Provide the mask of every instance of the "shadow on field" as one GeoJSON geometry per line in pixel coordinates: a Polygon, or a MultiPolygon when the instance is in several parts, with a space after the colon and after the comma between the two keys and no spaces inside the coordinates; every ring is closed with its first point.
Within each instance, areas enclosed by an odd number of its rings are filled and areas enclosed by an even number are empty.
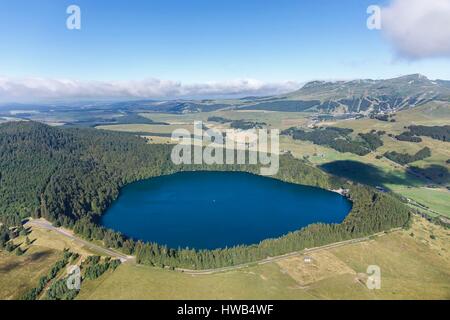
{"type": "Polygon", "coordinates": [[[39,262],[45,259],[52,254],[52,251],[48,250],[47,251],[37,252],[30,255],[23,259],[23,257],[18,257],[16,258],[21,260],[11,262],[1,265],[0,266],[0,273],[6,273],[18,267],[21,267],[28,264],[32,262],[39,262]]]}
{"type": "Polygon", "coordinates": [[[439,165],[430,165],[429,167],[423,168],[412,166],[409,170],[417,174],[419,174],[431,180],[435,183],[439,184],[446,185],[450,183],[450,176],[449,171],[446,167],[439,165]]]}
{"type": "Polygon", "coordinates": [[[37,252],[32,254],[31,254],[27,260],[33,262],[37,262],[42,260],[46,258],[52,254],[52,251],[48,250],[46,251],[37,252]]]}
{"type": "Polygon", "coordinates": [[[0,273],[6,273],[22,265],[22,263],[18,262],[12,262],[4,265],[0,265],[0,273]]]}
{"type": "Polygon", "coordinates": [[[384,186],[387,184],[399,184],[413,186],[412,182],[407,179],[385,172],[377,167],[373,165],[351,160],[343,160],[341,161],[336,161],[324,164],[319,166],[325,171],[336,176],[372,186],[384,186]]]}

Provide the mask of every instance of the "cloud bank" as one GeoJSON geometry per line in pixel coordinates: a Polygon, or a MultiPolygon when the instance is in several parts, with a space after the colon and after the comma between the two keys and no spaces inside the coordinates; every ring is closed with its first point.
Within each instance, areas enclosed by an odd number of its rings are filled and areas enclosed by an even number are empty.
{"type": "Polygon", "coordinates": [[[382,9],[381,13],[382,25],[382,30],[398,54],[402,57],[409,59],[418,59],[438,57],[450,57],[450,0],[392,0],[390,4],[382,9]]]}
{"type": "Polygon", "coordinates": [[[268,83],[252,79],[245,79],[223,82],[216,82],[192,84],[184,84],[180,82],[155,79],[150,79],[139,81],[120,81],[114,82],[92,81],[84,81],[41,78],[32,78],[16,79],[5,77],[0,77],[0,97],[1,101],[15,102],[39,100],[84,99],[121,99],[126,98],[149,99],[168,99],[198,97],[223,97],[279,94],[289,92],[299,88],[301,84],[290,81],[275,83],[268,83]]]}

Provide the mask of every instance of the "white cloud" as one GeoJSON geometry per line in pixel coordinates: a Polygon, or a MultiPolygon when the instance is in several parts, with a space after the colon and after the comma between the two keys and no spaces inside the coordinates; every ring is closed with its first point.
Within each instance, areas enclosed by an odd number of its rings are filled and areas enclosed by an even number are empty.
{"type": "Polygon", "coordinates": [[[39,100],[66,99],[120,99],[124,98],[155,99],[166,99],[196,97],[235,96],[279,94],[295,90],[300,87],[299,83],[289,81],[277,83],[268,83],[251,79],[245,79],[232,81],[191,84],[184,84],[180,82],[155,79],[150,79],[139,81],[122,81],[112,82],[67,80],[63,79],[33,78],[25,78],[21,79],[5,77],[0,77],[0,97],[1,101],[16,102],[39,100]]]}
{"type": "Polygon", "coordinates": [[[409,59],[418,59],[434,57],[450,57],[450,0],[391,0],[391,3],[386,7],[382,8],[382,29],[385,35],[399,55],[409,59]]]}

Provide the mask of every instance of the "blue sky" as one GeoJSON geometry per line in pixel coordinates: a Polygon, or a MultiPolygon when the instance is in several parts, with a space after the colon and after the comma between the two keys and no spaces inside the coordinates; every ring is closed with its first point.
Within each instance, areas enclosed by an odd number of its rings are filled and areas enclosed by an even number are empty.
{"type": "MultiPolygon", "coordinates": [[[[450,63],[448,58],[433,58],[418,60],[410,60],[399,57],[379,31],[371,31],[366,28],[367,6],[378,2],[371,0],[318,0],[312,1],[286,0],[96,0],[1,0],[0,5],[0,77],[41,77],[45,78],[108,81],[124,81],[154,78],[193,83],[229,81],[236,79],[256,79],[267,82],[292,81],[301,82],[318,79],[387,78],[410,73],[422,73],[432,78],[450,78],[450,63]],[[66,8],[73,3],[81,7],[82,14],[82,29],[78,31],[66,29],[66,8]]],[[[382,0],[378,4],[385,4],[391,0],[382,0]]]]}

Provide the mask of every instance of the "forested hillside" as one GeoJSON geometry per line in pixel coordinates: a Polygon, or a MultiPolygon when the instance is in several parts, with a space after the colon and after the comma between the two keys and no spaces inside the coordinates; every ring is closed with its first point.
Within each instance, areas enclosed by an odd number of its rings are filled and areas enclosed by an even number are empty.
{"type": "Polygon", "coordinates": [[[343,153],[348,152],[362,156],[366,155],[384,144],[380,137],[384,132],[371,132],[360,134],[359,133],[360,141],[351,138],[349,134],[354,131],[351,129],[331,127],[322,128],[318,128],[308,131],[293,127],[283,131],[281,134],[291,136],[295,140],[311,141],[313,144],[327,146],[343,153]]]}
{"type": "Polygon", "coordinates": [[[21,219],[31,216],[45,218],[55,223],[73,229],[84,238],[102,240],[107,246],[120,249],[129,254],[136,254],[138,262],[161,266],[193,268],[206,268],[230,265],[252,261],[272,255],[370,234],[407,224],[409,220],[409,210],[396,198],[373,189],[339,180],[304,162],[287,155],[281,157],[278,178],[286,181],[321,187],[327,189],[343,187],[350,189],[350,196],[353,202],[353,210],[341,225],[313,225],[278,239],[266,240],[257,245],[210,251],[180,250],[171,249],[155,244],[144,244],[97,225],[98,218],[117,196],[121,187],[133,181],[183,170],[237,170],[255,173],[260,171],[257,166],[236,165],[232,166],[174,166],[170,159],[171,146],[147,144],[146,140],[128,134],[109,132],[92,129],[56,128],[32,122],[0,124],[0,221],[9,226],[19,225],[21,219]]]}
{"type": "Polygon", "coordinates": [[[128,135],[98,131],[94,129],[59,129],[32,122],[23,122],[19,123],[10,123],[0,126],[0,200],[1,216],[18,216],[22,218],[35,214],[41,214],[53,221],[69,218],[75,220],[82,217],[100,214],[111,201],[117,196],[119,188],[124,184],[142,178],[161,174],[170,164],[168,147],[154,145],[149,147],[144,140],[128,135]]]}

